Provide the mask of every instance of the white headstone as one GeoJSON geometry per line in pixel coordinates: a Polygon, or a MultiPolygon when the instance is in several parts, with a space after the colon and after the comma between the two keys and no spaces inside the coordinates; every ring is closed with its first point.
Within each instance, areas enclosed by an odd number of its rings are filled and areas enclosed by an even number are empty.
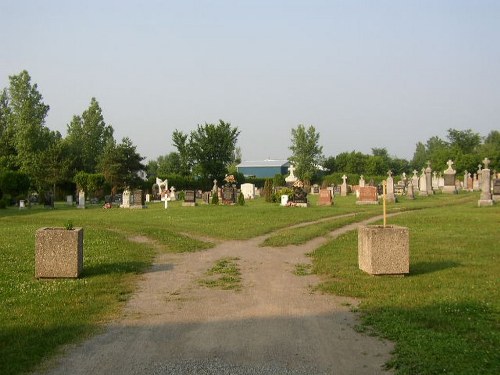
{"type": "Polygon", "coordinates": [[[82,190],[79,191],[78,202],[78,206],[76,207],[84,209],[85,207],[85,192],[82,190]]]}
{"type": "Polygon", "coordinates": [[[280,205],[283,206],[287,206],[288,202],[288,195],[284,194],[285,195],[281,195],[281,200],[280,205]]]}
{"type": "Polygon", "coordinates": [[[243,185],[242,183],[240,188],[243,195],[245,199],[254,199],[255,197],[255,185],[250,183],[244,183],[243,185]]]}

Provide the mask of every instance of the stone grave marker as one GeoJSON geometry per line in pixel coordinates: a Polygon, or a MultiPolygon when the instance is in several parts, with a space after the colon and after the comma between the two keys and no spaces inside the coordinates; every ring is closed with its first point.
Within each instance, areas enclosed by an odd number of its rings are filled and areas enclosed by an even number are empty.
{"type": "Polygon", "coordinates": [[[347,196],[348,192],[347,180],[347,176],[345,174],[342,176],[343,182],[341,186],[341,196],[347,196]]]}
{"type": "Polygon", "coordinates": [[[194,207],[196,204],[196,192],[193,190],[186,190],[184,196],[184,201],[182,204],[182,206],[187,206],[194,207]]]}
{"type": "Polygon", "coordinates": [[[130,190],[126,189],[125,189],[122,194],[122,202],[120,206],[120,208],[130,208],[131,200],[131,194],[130,190]]]}
{"type": "Polygon", "coordinates": [[[444,173],[444,180],[443,193],[454,194],[458,193],[457,192],[456,185],[456,171],[452,168],[453,162],[454,161],[448,160],[447,164],[448,166],[444,173]]]}
{"type": "Polygon", "coordinates": [[[73,204],[73,196],[71,195],[67,195],[66,198],[66,203],[68,206],[72,206],[73,204]]]}
{"type": "Polygon", "coordinates": [[[431,164],[429,160],[427,163],[427,167],[425,170],[426,187],[427,191],[427,195],[433,195],[434,193],[432,187],[432,181],[431,172],[432,174],[431,164]]]}
{"type": "Polygon", "coordinates": [[[170,201],[176,201],[176,190],[174,186],[172,186],[170,190],[170,201]]]}
{"type": "Polygon", "coordinates": [[[413,182],[411,181],[409,181],[406,192],[406,196],[408,200],[409,199],[413,200],[415,198],[414,191],[413,182]]]}
{"type": "Polygon", "coordinates": [[[255,191],[255,185],[251,183],[243,183],[245,184],[241,184],[240,188],[243,195],[245,199],[255,199],[256,194],[255,191]]]}
{"type": "Polygon", "coordinates": [[[413,170],[413,175],[411,179],[412,184],[414,189],[418,190],[419,186],[419,181],[418,172],[417,170],[413,170]]]}
{"type": "Polygon", "coordinates": [[[281,194],[280,201],[280,206],[287,206],[288,204],[289,196],[285,194],[283,194],[282,196],[281,194]]]}
{"type": "Polygon", "coordinates": [[[363,187],[365,186],[365,182],[364,177],[365,176],[361,175],[359,181],[359,187],[363,187]]]}
{"type": "Polygon", "coordinates": [[[386,181],[386,188],[387,186],[386,195],[386,201],[389,202],[396,202],[396,198],[394,192],[394,181],[392,175],[392,171],[389,170],[387,173],[388,175],[388,177],[386,181]]]}
{"type": "Polygon", "coordinates": [[[490,179],[491,179],[489,166],[490,160],[487,158],[483,159],[484,167],[481,171],[482,175],[481,184],[481,193],[480,198],[478,202],[479,207],[485,206],[489,206],[493,205],[493,201],[491,191],[491,183],[490,179]]]}
{"type": "Polygon", "coordinates": [[[497,177],[496,174],[493,180],[493,191],[492,198],[494,202],[500,202],[500,178],[497,177]]]}
{"type": "Polygon", "coordinates": [[[226,205],[231,205],[236,203],[236,198],[237,198],[236,194],[236,190],[234,187],[230,186],[224,186],[222,190],[222,203],[226,205]]]}
{"type": "Polygon", "coordinates": [[[361,205],[366,204],[379,204],[378,200],[378,196],[377,187],[373,186],[366,186],[364,187],[360,187],[359,192],[359,197],[355,204],[357,204],[361,205]]]}
{"type": "Polygon", "coordinates": [[[331,206],[333,203],[331,191],[328,189],[321,189],[320,188],[319,193],[318,205],[323,206],[331,206]]]}
{"type": "Polygon", "coordinates": [[[78,199],[78,203],[77,208],[81,209],[85,209],[85,192],[82,190],[79,191],[78,199]]]}

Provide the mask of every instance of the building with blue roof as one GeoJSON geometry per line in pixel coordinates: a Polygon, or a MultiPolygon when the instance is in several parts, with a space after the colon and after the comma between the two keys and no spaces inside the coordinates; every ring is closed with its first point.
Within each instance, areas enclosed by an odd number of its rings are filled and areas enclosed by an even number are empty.
{"type": "Polygon", "coordinates": [[[237,165],[237,171],[242,174],[246,177],[267,178],[271,178],[278,174],[284,175],[288,175],[288,168],[290,167],[290,163],[288,160],[284,160],[266,159],[267,160],[255,161],[244,161],[237,165]]]}

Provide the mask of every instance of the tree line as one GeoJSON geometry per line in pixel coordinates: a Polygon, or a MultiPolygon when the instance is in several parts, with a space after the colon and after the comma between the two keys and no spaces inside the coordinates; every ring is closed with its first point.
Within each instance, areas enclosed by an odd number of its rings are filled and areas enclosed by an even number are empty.
{"type": "Polygon", "coordinates": [[[50,108],[44,101],[36,83],[32,83],[28,72],[23,70],[20,74],[9,77],[9,87],[2,90],[0,96],[0,193],[21,196],[31,191],[42,193],[55,190],[56,186],[68,191],[73,191],[76,183],[83,189],[97,190],[106,188],[111,191],[115,191],[126,186],[132,186],[141,183],[137,173],[146,167],[141,163],[144,159],[138,152],[130,139],[125,137],[119,143],[114,139],[112,126],[105,123],[98,101],[92,97],[89,107],[80,115],[75,115],[67,126],[67,134],[64,138],[59,132],[50,130],[44,123],[50,108]]]}
{"type": "MultiPolygon", "coordinates": [[[[88,108],[79,115],[74,115],[67,127],[67,133],[64,137],[57,131],[50,130],[44,123],[50,108],[44,101],[36,83],[32,83],[28,71],[9,77],[9,86],[0,91],[0,195],[25,196],[30,191],[38,192],[55,191],[57,186],[61,191],[73,193],[77,185],[89,193],[106,192],[115,193],[127,187],[149,187],[155,177],[168,178],[185,187],[209,188],[214,178],[221,182],[227,173],[235,174],[239,183],[245,182],[244,176],[238,175],[236,166],[242,161],[241,149],[237,145],[239,129],[222,120],[215,124],[205,123],[187,134],[177,129],[173,131],[171,141],[176,151],[159,157],[143,165],[144,160],[130,139],[126,137],[119,142],[115,140],[113,127],[105,122],[100,105],[95,98],[91,98],[88,108]],[[139,176],[139,171],[146,171],[150,179],[146,186],[139,176]]],[[[448,159],[454,160],[456,172],[475,171],[486,156],[490,159],[492,169],[500,169],[500,132],[494,129],[485,138],[470,129],[464,130],[449,129],[445,140],[434,135],[426,143],[418,142],[412,160],[403,159],[389,155],[386,148],[372,148],[372,154],[366,154],[356,151],[342,152],[334,156],[324,157],[319,134],[314,127],[301,124],[291,130],[290,162],[296,166],[296,176],[309,183],[334,180],[332,176],[340,174],[374,176],[385,176],[389,169],[396,175],[422,169],[429,160],[434,170],[444,170],[448,159]]]]}

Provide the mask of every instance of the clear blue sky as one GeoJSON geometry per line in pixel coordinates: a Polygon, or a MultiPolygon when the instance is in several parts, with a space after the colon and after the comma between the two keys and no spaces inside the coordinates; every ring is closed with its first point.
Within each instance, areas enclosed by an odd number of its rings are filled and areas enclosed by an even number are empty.
{"type": "Polygon", "coordinates": [[[484,136],[490,131],[500,129],[500,1],[473,0],[357,1],[353,0],[265,1],[256,0],[198,1],[46,1],[0,0],[0,88],[8,87],[8,76],[26,69],[51,108],[46,123],[48,127],[64,134],[73,115],[82,113],[89,105],[91,97],[96,97],[103,109],[105,121],[113,126],[117,140],[128,135],[143,156],[152,159],[174,150],[170,138],[175,128],[189,133],[199,124],[226,121],[242,130],[238,142],[245,160],[289,157],[291,130],[299,124],[316,126],[326,156],[354,150],[370,153],[372,147],[386,147],[391,155],[412,158],[416,143],[437,135],[444,138],[448,128],[472,129],[484,136]]]}

